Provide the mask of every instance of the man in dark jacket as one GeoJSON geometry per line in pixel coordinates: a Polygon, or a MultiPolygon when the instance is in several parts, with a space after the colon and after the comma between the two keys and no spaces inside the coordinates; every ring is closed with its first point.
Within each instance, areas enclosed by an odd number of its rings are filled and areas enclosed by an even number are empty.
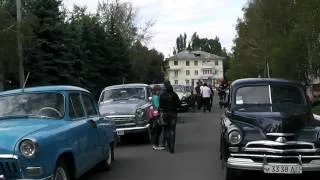
{"type": "Polygon", "coordinates": [[[167,144],[167,147],[170,152],[170,153],[174,153],[175,136],[177,119],[177,111],[180,106],[181,106],[181,102],[177,94],[173,91],[173,87],[169,84],[165,83],[166,90],[160,95],[159,107],[165,124],[164,131],[164,135],[165,143],[163,144],[167,144]]]}

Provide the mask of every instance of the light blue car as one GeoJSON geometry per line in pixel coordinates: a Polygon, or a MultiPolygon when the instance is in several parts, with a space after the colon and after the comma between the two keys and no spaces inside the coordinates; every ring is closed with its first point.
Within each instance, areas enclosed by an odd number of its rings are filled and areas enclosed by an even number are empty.
{"type": "Polygon", "coordinates": [[[66,180],[78,178],[88,170],[98,165],[106,170],[110,169],[114,160],[115,130],[115,125],[110,119],[101,117],[98,108],[89,91],[78,87],[68,86],[45,86],[8,91],[0,93],[0,180],[5,179],[19,179],[66,180]]]}

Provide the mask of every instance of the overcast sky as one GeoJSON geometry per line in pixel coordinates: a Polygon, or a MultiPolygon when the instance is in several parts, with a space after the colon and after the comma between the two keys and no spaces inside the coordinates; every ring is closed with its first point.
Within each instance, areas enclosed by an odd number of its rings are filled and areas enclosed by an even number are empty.
{"type": "MultiPolygon", "coordinates": [[[[175,44],[176,37],[181,33],[186,32],[189,38],[196,31],[200,37],[214,38],[215,36],[219,37],[223,47],[226,47],[229,51],[233,44],[233,40],[236,34],[235,27],[237,19],[242,17],[242,7],[246,4],[247,0],[121,0],[124,2],[132,2],[134,8],[138,9],[138,20],[142,22],[149,19],[154,19],[156,23],[151,30],[153,38],[148,45],[150,48],[154,48],[163,53],[166,57],[173,52],[173,48],[175,44]]],[[[89,11],[93,12],[97,9],[98,2],[104,0],[63,0],[67,8],[71,10],[74,4],[87,6],[89,11]]]]}

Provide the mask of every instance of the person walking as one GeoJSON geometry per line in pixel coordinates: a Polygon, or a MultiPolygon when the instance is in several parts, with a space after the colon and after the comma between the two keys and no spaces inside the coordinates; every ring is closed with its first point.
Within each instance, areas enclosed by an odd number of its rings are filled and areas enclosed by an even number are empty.
{"type": "Polygon", "coordinates": [[[166,90],[160,95],[160,98],[159,105],[161,113],[161,117],[163,118],[165,126],[164,127],[164,146],[165,144],[170,153],[174,153],[175,143],[176,130],[177,116],[177,109],[181,106],[181,102],[177,94],[173,91],[173,87],[169,83],[165,83],[166,90]]]}
{"type": "Polygon", "coordinates": [[[198,110],[200,110],[202,105],[201,96],[201,87],[202,85],[200,81],[198,83],[197,81],[197,86],[195,87],[196,95],[197,106],[198,110]]]}
{"type": "Polygon", "coordinates": [[[206,83],[205,83],[201,91],[203,106],[203,110],[205,113],[207,109],[210,113],[211,111],[211,107],[210,102],[212,93],[211,90],[206,83]]]}
{"type": "Polygon", "coordinates": [[[209,85],[210,91],[211,89],[210,103],[210,107],[212,108],[213,107],[213,103],[214,91],[212,85],[209,85]]]}
{"type": "Polygon", "coordinates": [[[163,132],[164,128],[164,124],[163,120],[160,115],[159,103],[160,95],[160,91],[161,89],[159,85],[155,85],[153,89],[152,102],[152,110],[151,108],[152,114],[152,118],[150,122],[152,131],[152,136],[153,150],[161,150],[165,149],[163,146],[163,140],[161,139],[161,135],[163,132]]]}

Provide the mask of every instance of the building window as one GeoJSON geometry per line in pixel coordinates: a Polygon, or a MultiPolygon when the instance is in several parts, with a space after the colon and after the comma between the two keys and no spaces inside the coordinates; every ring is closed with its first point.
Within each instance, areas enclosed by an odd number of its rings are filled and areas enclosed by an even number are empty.
{"type": "Polygon", "coordinates": [[[178,75],[178,70],[175,70],[174,72],[174,76],[177,77],[178,75]]]}
{"type": "Polygon", "coordinates": [[[186,85],[190,85],[190,80],[186,80],[186,85]]]}
{"type": "Polygon", "coordinates": [[[175,80],[174,83],[176,85],[178,85],[178,80],[175,80]]]}
{"type": "Polygon", "coordinates": [[[186,66],[190,66],[190,62],[188,61],[186,61],[186,66]]]}
{"type": "Polygon", "coordinates": [[[186,70],[186,74],[187,76],[190,75],[190,70],[186,70]]]}
{"type": "Polygon", "coordinates": [[[194,66],[198,66],[198,61],[196,61],[198,60],[194,61],[194,66]]]}
{"type": "Polygon", "coordinates": [[[194,73],[196,75],[198,75],[198,70],[195,70],[194,73]]]}
{"type": "Polygon", "coordinates": [[[211,70],[203,70],[203,74],[206,75],[210,75],[214,72],[211,70]]]}
{"type": "Polygon", "coordinates": [[[175,67],[176,66],[178,65],[178,61],[176,59],[174,62],[175,67]]]}
{"type": "Polygon", "coordinates": [[[216,59],[215,64],[217,67],[219,64],[219,63],[216,59]]]}

